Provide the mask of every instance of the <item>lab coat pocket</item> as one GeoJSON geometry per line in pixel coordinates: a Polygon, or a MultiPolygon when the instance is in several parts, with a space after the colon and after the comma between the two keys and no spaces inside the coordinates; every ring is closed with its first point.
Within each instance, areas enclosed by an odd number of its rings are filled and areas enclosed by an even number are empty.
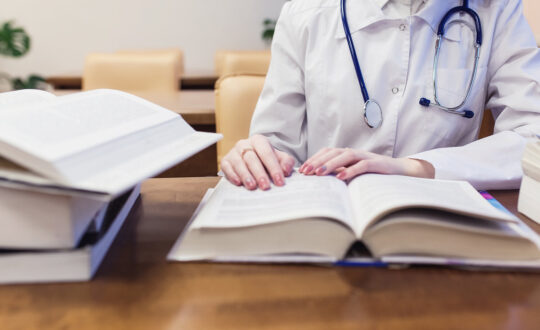
{"type": "Polygon", "coordinates": [[[442,106],[451,107],[457,107],[465,99],[470,80],[471,79],[473,70],[467,69],[453,69],[439,68],[437,71],[437,78],[436,85],[436,89],[438,101],[442,106]]]}
{"type": "MultiPolygon", "coordinates": [[[[433,138],[433,147],[445,147],[462,145],[472,141],[475,139],[482,120],[482,115],[484,110],[486,93],[485,90],[485,82],[486,68],[479,67],[472,85],[469,95],[467,96],[468,87],[473,71],[472,69],[451,69],[441,68],[438,70],[437,89],[437,98],[439,103],[443,106],[451,108],[459,106],[464,100],[465,104],[458,109],[461,110],[472,110],[475,114],[473,118],[466,118],[459,115],[448,113],[434,106],[430,106],[427,113],[424,127],[433,138]]],[[[432,82],[426,89],[431,97],[432,102],[435,102],[434,97],[434,87],[432,82]]]]}

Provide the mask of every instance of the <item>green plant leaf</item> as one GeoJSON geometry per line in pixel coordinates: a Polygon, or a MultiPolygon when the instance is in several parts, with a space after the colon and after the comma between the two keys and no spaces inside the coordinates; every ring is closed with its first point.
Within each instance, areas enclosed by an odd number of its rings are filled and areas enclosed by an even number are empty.
{"type": "Polygon", "coordinates": [[[42,84],[46,83],[46,80],[42,77],[38,75],[32,74],[34,75],[30,75],[27,79],[16,77],[18,78],[11,78],[10,80],[12,87],[14,90],[25,89],[37,89],[45,87],[42,84]]]}
{"type": "Polygon", "coordinates": [[[271,41],[273,38],[274,33],[274,29],[267,29],[263,31],[262,35],[262,39],[266,41],[271,41]]]}
{"type": "Polygon", "coordinates": [[[2,29],[0,29],[0,54],[13,57],[19,57],[25,55],[30,49],[30,37],[23,28],[19,27],[13,27],[11,22],[7,22],[2,25],[2,29]]]}

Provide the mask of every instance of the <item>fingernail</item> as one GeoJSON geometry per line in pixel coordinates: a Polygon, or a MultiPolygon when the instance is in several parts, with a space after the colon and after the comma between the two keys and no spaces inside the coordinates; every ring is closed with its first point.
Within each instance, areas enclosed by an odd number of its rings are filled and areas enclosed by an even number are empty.
{"type": "Polygon", "coordinates": [[[316,171],[317,176],[318,175],[322,175],[325,174],[325,173],[327,169],[327,167],[325,166],[321,166],[323,167],[319,167],[316,171]]]}
{"type": "MultiPolygon", "coordinates": [[[[305,166],[305,164],[302,164],[299,169],[299,172],[302,173],[305,166]]],[[[283,167],[283,168],[286,173],[286,166],[283,167]]]]}
{"type": "Polygon", "coordinates": [[[245,181],[245,186],[251,189],[254,188],[254,183],[252,179],[251,178],[247,178],[245,181]]]}
{"type": "Polygon", "coordinates": [[[265,178],[261,178],[260,180],[259,178],[259,188],[264,189],[262,190],[267,190],[269,187],[269,183],[265,178]]]}
{"type": "Polygon", "coordinates": [[[281,175],[275,174],[277,175],[274,175],[273,179],[275,184],[279,186],[281,186],[285,183],[282,181],[284,181],[281,175]]]}
{"type": "Polygon", "coordinates": [[[309,173],[313,170],[313,166],[311,165],[307,165],[303,172],[304,174],[308,174],[309,173]]]}
{"type": "Polygon", "coordinates": [[[241,185],[241,180],[238,178],[233,178],[233,183],[237,186],[241,185]]]}
{"type": "Polygon", "coordinates": [[[341,180],[343,180],[346,176],[345,172],[340,172],[342,173],[339,173],[336,177],[341,180]]]}
{"type": "MultiPolygon", "coordinates": [[[[289,170],[285,164],[283,167],[282,165],[282,168],[284,175],[288,176],[289,170]]],[[[301,174],[300,168],[299,171],[301,174]]]]}

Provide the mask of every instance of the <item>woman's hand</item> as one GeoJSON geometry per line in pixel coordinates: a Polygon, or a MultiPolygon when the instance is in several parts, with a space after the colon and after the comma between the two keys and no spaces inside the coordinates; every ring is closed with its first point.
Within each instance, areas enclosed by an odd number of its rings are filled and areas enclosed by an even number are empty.
{"type": "Polygon", "coordinates": [[[270,189],[270,181],[269,174],[274,184],[282,187],[285,183],[285,176],[289,176],[293,169],[295,162],[294,158],[286,153],[273,148],[266,137],[261,135],[254,135],[247,139],[238,141],[235,146],[221,161],[221,168],[227,179],[232,183],[238,186],[243,185],[249,190],[253,190],[258,187],[263,190],[270,189]]]}
{"type": "Polygon", "coordinates": [[[362,174],[367,173],[392,174],[412,176],[426,178],[434,178],[435,171],[433,166],[429,162],[422,160],[406,158],[394,158],[360,150],[345,148],[324,148],[308,159],[299,169],[300,173],[308,175],[325,175],[333,173],[337,173],[337,178],[343,180],[347,180],[362,174]]]}

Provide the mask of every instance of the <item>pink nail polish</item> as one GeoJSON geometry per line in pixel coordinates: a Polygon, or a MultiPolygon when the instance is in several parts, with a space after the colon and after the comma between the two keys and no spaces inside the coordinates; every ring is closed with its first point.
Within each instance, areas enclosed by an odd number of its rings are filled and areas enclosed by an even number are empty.
{"type": "Polygon", "coordinates": [[[264,190],[268,189],[269,188],[269,184],[265,178],[261,178],[260,180],[259,178],[259,187],[264,190]]]}
{"type": "Polygon", "coordinates": [[[273,179],[275,184],[279,186],[282,186],[284,182],[283,183],[283,178],[279,175],[275,175],[273,179]]]}
{"type": "Polygon", "coordinates": [[[245,181],[245,186],[251,189],[254,188],[254,183],[252,179],[251,178],[247,178],[245,181]]]}
{"type": "Polygon", "coordinates": [[[304,170],[303,174],[304,172],[304,174],[308,174],[313,170],[313,166],[312,165],[308,165],[304,170]]]}
{"type": "Polygon", "coordinates": [[[326,166],[321,166],[323,167],[319,167],[316,171],[316,172],[317,175],[321,175],[325,174],[326,170],[327,170],[326,166]]]}

